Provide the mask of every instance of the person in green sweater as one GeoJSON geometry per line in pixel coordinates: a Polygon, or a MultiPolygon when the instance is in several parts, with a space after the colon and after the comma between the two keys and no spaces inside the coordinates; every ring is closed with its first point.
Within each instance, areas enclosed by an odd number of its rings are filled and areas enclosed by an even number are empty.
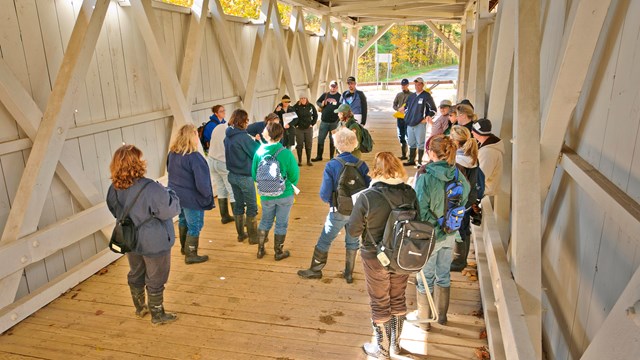
{"type": "MultiPolygon", "coordinates": [[[[267,179],[259,178],[258,170],[262,161],[268,162],[270,156],[276,159],[279,167],[281,178],[284,182],[284,190],[279,196],[260,196],[262,207],[262,217],[258,227],[258,245],[257,258],[261,259],[265,254],[265,244],[269,230],[273,225],[275,218],[274,243],[274,259],[279,261],[290,256],[289,250],[283,251],[288,225],[289,214],[294,201],[294,186],[299,182],[299,168],[293,153],[288,149],[284,148],[280,141],[284,134],[284,129],[278,122],[272,122],[267,124],[261,137],[268,142],[258,149],[253,159],[252,168],[252,177],[258,184],[259,192],[261,188],[261,181],[271,181],[278,176],[270,173],[267,179]]],[[[271,165],[274,170],[276,167],[271,165]]]]}
{"type": "Polygon", "coordinates": [[[350,153],[358,159],[361,159],[362,154],[360,150],[360,145],[362,142],[362,132],[361,125],[357,123],[353,115],[351,108],[348,104],[341,104],[334,112],[338,114],[340,122],[338,129],[336,131],[343,127],[345,127],[353,131],[356,135],[358,143],[357,147],[350,153]]]}

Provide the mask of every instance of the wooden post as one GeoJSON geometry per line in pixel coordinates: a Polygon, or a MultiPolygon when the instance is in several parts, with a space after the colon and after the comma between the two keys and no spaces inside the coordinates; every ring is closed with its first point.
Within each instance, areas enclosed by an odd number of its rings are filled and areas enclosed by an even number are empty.
{"type": "MultiPolygon", "coordinates": [[[[273,31],[276,37],[276,42],[278,45],[277,51],[280,55],[280,61],[287,89],[292,94],[296,93],[291,69],[290,58],[291,57],[289,49],[287,49],[287,45],[285,35],[280,22],[280,17],[276,1],[274,0],[265,0],[263,1],[270,1],[271,11],[275,12],[275,16],[271,16],[271,23],[273,27],[273,31]]],[[[309,101],[313,102],[310,98],[309,101]]],[[[268,27],[268,24],[264,25],[268,27]]]]}
{"type": "Polygon", "coordinates": [[[541,228],[540,177],[540,44],[541,40],[540,23],[540,0],[518,0],[516,7],[514,89],[514,136],[512,177],[513,183],[512,269],[523,306],[531,340],[535,349],[536,359],[541,359],[541,228]]]}

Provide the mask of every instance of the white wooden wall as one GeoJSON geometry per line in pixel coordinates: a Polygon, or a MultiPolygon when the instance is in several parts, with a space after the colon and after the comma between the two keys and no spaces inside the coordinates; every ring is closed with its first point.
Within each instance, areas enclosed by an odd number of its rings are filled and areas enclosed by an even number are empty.
{"type": "MultiPolygon", "coordinates": [[[[602,204],[597,202],[560,168],[556,170],[550,192],[543,211],[543,255],[542,260],[543,290],[543,343],[549,359],[580,359],[640,264],[639,234],[629,228],[621,227],[619,220],[602,210],[602,204]]],[[[567,132],[566,143],[608,179],[636,201],[640,202],[640,69],[640,32],[640,1],[617,0],[612,1],[576,108],[567,132]]],[[[541,53],[541,89],[542,99],[549,89],[566,21],[572,1],[545,0],[543,4],[543,33],[541,53]]],[[[639,354],[627,354],[629,359],[636,359],[639,354]]]]}
{"type": "MultiPolygon", "coordinates": [[[[104,197],[110,183],[109,165],[112,153],[125,141],[141,148],[148,163],[148,177],[159,178],[163,175],[172,123],[170,106],[135,20],[133,7],[123,7],[111,1],[84,83],[77,96],[73,124],[68,132],[63,154],[81,164],[83,172],[104,197]]],[[[0,26],[0,58],[37,105],[40,111],[44,111],[64,55],[78,13],[82,4],[82,0],[0,0],[1,17],[0,26]]],[[[208,17],[193,93],[192,119],[196,125],[207,120],[214,104],[226,105],[228,115],[240,105],[241,95],[234,87],[224,60],[230,51],[221,47],[212,26],[212,19],[208,17]]],[[[0,234],[5,226],[29,155],[31,140],[0,101],[0,234]]],[[[97,254],[106,247],[106,238],[98,232],[24,268],[16,300],[34,291],[70,269],[97,254]]],[[[258,71],[254,111],[255,118],[261,118],[274,109],[281,85],[280,64],[275,36],[270,36],[258,71]]],[[[156,35],[164,40],[171,69],[179,74],[184,56],[191,15],[169,10],[153,9],[162,33],[156,35]]],[[[49,190],[42,214],[28,215],[39,217],[38,228],[46,227],[84,210],[56,175],[49,190]]],[[[226,20],[231,43],[235,46],[241,71],[248,74],[258,26],[226,20]]],[[[301,58],[300,42],[294,42],[291,66],[296,90],[308,89],[301,58]]],[[[314,66],[320,37],[303,34],[309,47],[310,62],[314,66]]],[[[325,65],[318,81],[322,89],[327,80],[325,65]]],[[[349,46],[345,41],[343,47],[345,56],[350,53],[349,46]]],[[[292,30],[285,30],[286,36],[293,36],[292,30]]],[[[343,82],[349,74],[341,74],[343,82]]],[[[295,100],[298,94],[289,94],[295,100]]]]}

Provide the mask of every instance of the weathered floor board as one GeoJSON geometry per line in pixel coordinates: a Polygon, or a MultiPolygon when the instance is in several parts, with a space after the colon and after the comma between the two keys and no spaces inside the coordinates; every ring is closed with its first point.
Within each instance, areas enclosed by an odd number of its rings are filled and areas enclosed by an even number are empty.
{"type": "MultiPolygon", "coordinates": [[[[128,264],[124,258],[107,267],[108,271],[90,278],[8,331],[0,337],[0,359],[245,359],[366,359],[360,348],[362,343],[371,339],[370,315],[361,264],[357,263],[354,283],[348,286],[340,276],[344,263],[344,242],[342,234],[334,243],[322,280],[302,280],[296,274],[297,270],[308,266],[313,249],[327,212],[317,195],[325,162],[301,169],[301,190],[292,211],[288,237],[284,247],[292,252],[291,258],[276,263],[273,258],[272,239],[267,245],[267,256],[260,261],[255,258],[256,247],[235,241],[234,224],[221,225],[217,210],[208,212],[201,238],[201,253],[210,255],[210,262],[186,267],[178,247],[174,248],[171,273],[165,294],[165,308],[179,314],[179,320],[171,325],[153,327],[147,318],[140,320],[134,316],[126,279],[128,264]]],[[[483,318],[475,316],[481,309],[478,284],[455,272],[452,276],[452,297],[448,326],[434,325],[433,330],[427,334],[410,325],[404,327],[401,345],[412,353],[398,358],[475,359],[475,349],[488,344],[479,335],[484,329],[483,318]]],[[[368,126],[375,140],[376,150],[398,150],[395,125],[388,112],[374,112],[368,126]]],[[[370,101],[376,109],[389,109],[387,98],[382,99],[383,92],[372,92],[370,101]]],[[[415,286],[409,284],[407,294],[409,309],[415,309],[415,286]]],[[[364,160],[370,160],[373,155],[368,153],[364,160]]]]}

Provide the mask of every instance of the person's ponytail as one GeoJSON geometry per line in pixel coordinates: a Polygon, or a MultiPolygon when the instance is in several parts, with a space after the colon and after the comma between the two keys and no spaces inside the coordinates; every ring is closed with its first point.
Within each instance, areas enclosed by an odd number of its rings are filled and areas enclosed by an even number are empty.
{"type": "Polygon", "coordinates": [[[441,134],[433,137],[430,144],[429,150],[433,151],[436,155],[439,160],[445,160],[450,165],[455,165],[456,161],[456,156],[457,146],[454,141],[450,138],[441,134]]]}

